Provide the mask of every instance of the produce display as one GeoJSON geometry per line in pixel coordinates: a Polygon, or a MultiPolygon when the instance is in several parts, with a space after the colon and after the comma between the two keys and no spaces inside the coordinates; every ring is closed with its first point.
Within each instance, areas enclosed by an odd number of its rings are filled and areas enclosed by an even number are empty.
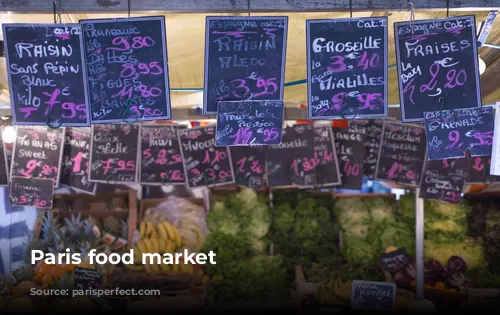
{"type": "Polygon", "coordinates": [[[287,278],[290,284],[294,279],[295,265],[302,265],[306,272],[316,263],[330,263],[339,257],[338,238],[338,226],[331,211],[333,207],[333,198],[331,194],[316,194],[305,191],[287,190],[273,191],[273,200],[274,206],[271,210],[272,218],[271,230],[269,237],[273,244],[273,250],[281,255],[287,272],[287,278]]]}
{"type": "Polygon", "coordinates": [[[337,200],[334,210],[335,214],[338,219],[342,233],[342,253],[349,263],[355,264],[364,263],[378,263],[380,254],[384,252],[389,246],[394,246],[398,248],[405,248],[410,255],[413,254],[415,246],[413,228],[404,223],[397,214],[397,203],[390,198],[383,197],[379,197],[364,199],[354,197],[352,198],[346,198],[337,200]]]}
{"type": "Polygon", "coordinates": [[[264,299],[276,294],[280,295],[286,291],[285,282],[285,270],[282,265],[284,259],[279,255],[267,255],[267,236],[270,224],[270,214],[266,199],[256,193],[253,189],[241,188],[241,190],[224,197],[214,196],[213,204],[207,218],[209,232],[202,252],[213,251],[217,253],[217,264],[213,265],[207,264],[203,266],[205,274],[204,281],[209,296],[217,303],[241,300],[264,299]]]}
{"type": "MultiPolygon", "coordinates": [[[[4,297],[0,299],[0,311],[3,307],[9,312],[25,312],[37,310],[64,311],[98,311],[101,306],[89,297],[85,296],[70,298],[57,298],[46,296],[30,296],[31,288],[40,289],[44,288],[53,289],[74,289],[74,271],[75,267],[90,269],[96,269],[89,262],[86,254],[92,249],[96,249],[98,253],[105,252],[112,253],[112,246],[105,243],[98,228],[94,224],[95,218],[90,217],[82,219],[80,215],[73,214],[70,218],[61,219],[48,210],[42,222],[40,238],[30,238],[26,245],[25,258],[25,265],[14,271],[12,279],[5,276],[0,277],[0,291],[4,297]],[[51,253],[55,254],[63,252],[66,248],[70,249],[70,253],[82,253],[82,261],[79,265],[69,264],[48,264],[42,260],[32,267],[30,255],[31,250],[40,250],[46,253],[51,253]]],[[[118,219],[118,228],[117,232],[121,235],[127,235],[129,226],[118,219]]],[[[111,273],[109,266],[98,265],[97,268],[106,273],[111,273]]]]}

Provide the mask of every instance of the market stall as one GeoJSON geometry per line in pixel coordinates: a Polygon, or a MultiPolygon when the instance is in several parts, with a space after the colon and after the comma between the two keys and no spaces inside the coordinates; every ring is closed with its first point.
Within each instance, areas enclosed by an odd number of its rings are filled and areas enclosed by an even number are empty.
{"type": "Polygon", "coordinates": [[[150,14],[150,9],[179,10],[178,4],[154,3],[105,6],[99,1],[97,13],[85,0],[68,8],[69,1],[50,1],[50,9],[43,1],[32,6],[33,14],[19,14],[25,10],[8,2],[0,4],[2,26],[0,52],[0,107],[3,122],[0,152],[0,184],[7,187],[12,207],[36,207],[38,217],[22,254],[25,264],[0,278],[0,311],[90,311],[118,309],[139,310],[164,308],[223,310],[271,308],[288,309],[394,310],[407,312],[496,309],[500,292],[500,211],[497,198],[500,173],[497,152],[500,89],[496,86],[500,31],[494,24],[497,12],[481,1],[472,9],[446,4],[437,12],[431,4],[385,5],[340,4],[334,13],[328,5],[308,2],[278,5],[248,2],[194,8],[189,0],[180,9],[186,12],[150,14]],[[87,290],[112,290],[103,295],[57,296],[47,290],[87,290]],[[111,291],[118,288],[140,290],[138,294],[111,291]],[[224,13],[192,13],[217,9],[224,13]]]}

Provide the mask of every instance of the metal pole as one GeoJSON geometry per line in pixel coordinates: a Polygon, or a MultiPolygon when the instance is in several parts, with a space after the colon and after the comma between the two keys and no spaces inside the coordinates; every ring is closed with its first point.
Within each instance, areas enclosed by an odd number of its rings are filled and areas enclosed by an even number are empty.
{"type": "Polygon", "coordinates": [[[416,247],[416,297],[418,299],[424,299],[424,200],[419,197],[420,193],[420,189],[418,187],[415,191],[416,213],[416,231],[415,235],[416,247]]]}

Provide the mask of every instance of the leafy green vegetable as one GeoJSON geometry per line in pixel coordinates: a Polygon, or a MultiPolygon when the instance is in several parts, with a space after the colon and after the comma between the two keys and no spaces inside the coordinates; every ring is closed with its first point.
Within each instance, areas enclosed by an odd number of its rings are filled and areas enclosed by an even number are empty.
{"type": "Polygon", "coordinates": [[[400,248],[405,248],[409,255],[413,255],[415,247],[415,239],[413,231],[404,223],[394,221],[390,222],[384,221],[384,222],[373,225],[368,236],[369,241],[378,251],[380,253],[384,252],[387,247],[392,246],[400,248]]]}
{"type": "Polygon", "coordinates": [[[384,222],[393,222],[397,220],[394,214],[394,203],[392,199],[386,198],[377,198],[371,202],[370,201],[369,208],[370,214],[373,221],[377,223],[384,222]]]}
{"type": "Polygon", "coordinates": [[[359,198],[344,198],[346,199],[341,199],[336,202],[334,210],[335,215],[336,215],[340,225],[345,229],[349,226],[369,225],[372,221],[367,205],[359,198]]]}
{"type": "Polygon", "coordinates": [[[343,238],[342,245],[342,253],[348,262],[352,264],[361,264],[372,263],[376,258],[379,253],[376,248],[366,241],[360,240],[356,238],[351,238],[347,239],[343,238]]]}

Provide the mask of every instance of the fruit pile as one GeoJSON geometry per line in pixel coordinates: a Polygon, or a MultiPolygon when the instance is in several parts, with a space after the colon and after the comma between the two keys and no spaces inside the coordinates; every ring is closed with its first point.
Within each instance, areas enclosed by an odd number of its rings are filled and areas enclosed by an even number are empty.
{"type": "MultiPolygon", "coordinates": [[[[195,269],[193,265],[189,264],[184,264],[181,259],[178,264],[167,264],[161,263],[153,264],[146,260],[142,265],[142,254],[149,253],[157,253],[161,255],[168,253],[173,254],[193,244],[187,240],[182,238],[181,233],[178,228],[171,224],[168,220],[158,221],[156,225],[150,221],[141,221],[139,230],[140,240],[135,244],[134,251],[134,265],[125,265],[125,267],[133,271],[158,272],[179,272],[191,274],[195,274],[195,269]]],[[[195,252],[199,251],[203,245],[204,237],[202,233],[193,226],[190,230],[197,234],[197,242],[194,247],[195,252]]]]}

